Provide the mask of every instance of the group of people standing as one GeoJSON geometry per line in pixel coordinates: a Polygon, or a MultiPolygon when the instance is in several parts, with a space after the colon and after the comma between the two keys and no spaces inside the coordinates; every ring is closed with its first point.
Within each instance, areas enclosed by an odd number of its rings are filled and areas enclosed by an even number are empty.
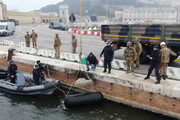
{"type": "Polygon", "coordinates": [[[165,42],[161,42],[160,45],[161,49],[159,49],[159,45],[155,45],[151,54],[151,55],[146,56],[151,60],[151,62],[150,67],[149,67],[147,76],[144,78],[145,80],[150,78],[150,76],[154,68],[155,68],[155,73],[157,81],[155,84],[160,84],[160,82],[161,78],[165,80],[166,80],[167,76],[167,69],[170,59],[171,54],[173,56],[177,56],[177,54],[172,51],[172,50],[168,48],[165,42]]]}
{"type": "MultiPolygon", "coordinates": [[[[56,33],[54,40],[54,46],[55,54],[55,58],[60,58],[60,55],[61,51],[60,53],[62,42],[61,44],[61,40],[58,33],[57,35],[56,33]]],[[[72,53],[76,53],[77,44],[77,40],[74,34],[72,37],[72,53]]]]}
{"type": "Polygon", "coordinates": [[[33,31],[35,30],[32,30],[31,36],[27,30],[27,34],[25,36],[26,43],[26,47],[30,47],[31,41],[32,38],[32,42],[33,48],[37,48],[37,42],[38,34],[33,31]]]}
{"type": "MultiPolygon", "coordinates": [[[[38,34],[33,31],[35,30],[32,30],[32,32],[31,36],[27,30],[27,34],[25,36],[26,43],[26,47],[30,47],[31,41],[32,38],[32,42],[33,48],[37,48],[37,42],[38,34]]],[[[60,55],[61,51],[60,53],[62,43],[61,42],[61,38],[60,40],[59,34],[55,34],[54,43],[55,57],[56,58],[60,58],[60,55]]],[[[72,35],[72,53],[76,53],[77,44],[77,40],[75,36],[76,35],[72,35]]]]}
{"type": "MultiPolygon", "coordinates": [[[[157,80],[155,84],[160,84],[160,82],[161,78],[165,80],[166,80],[167,76],[167,68],[170,60],[170,56],[176,56],[178,55],[168,48],[165,42],[161,42],[160,45],[154,45],[153,50],[150,55],[147,55],[147,56],[151,61],[147,76],[143,79],[145,80],[149,79],[154,68],[156,77],[157,80]],[[161,50],[160,48],[161,46],[161,50]]],[[[133,42],[133,43],[129,41],[128,43],[127,41],[127,46],[125,50],[124,51],[124,58],[126,62],[127,68],[127,73],[134,72],[134,69],[139,69],[140,63],[140,58],[142,51],[142,46],[138,38],[135,38],[133,42]],[[135,63],[135,68],[134,66],[135,63]]],[[[107,67],[109,75],[111,72],[111,62],[113,61],[114,51],[110,41],[108,41],[107,44],[102,51],[100,55],[101,58],[104,53],[104,73],[107,72],[107,67]]],[[[93,71],[94,71],[98,62],[96,61],[98,61],[94,54],[92,52],[88,55],[86,65],[87,63],[87,71],[91,70],[90,69],[89,67],[90,65],[93,71]]]]}

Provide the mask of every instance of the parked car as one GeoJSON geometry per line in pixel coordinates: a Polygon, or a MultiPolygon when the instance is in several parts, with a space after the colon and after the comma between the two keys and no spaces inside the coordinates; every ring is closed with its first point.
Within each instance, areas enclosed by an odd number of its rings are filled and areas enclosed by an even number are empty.
{"type": "Polygon", "coordinates": [[[69,26],[65,23],[61,23],[61,29],[59,30],[65,30],[65,31],[69,29],[69,26]]]}
{"type": "Polygon", "coordinates": [[[57,21],[53,21],[52,23],[51,21],[49,28],[54,29],[61,29],[61,24],[57,21]]]}
{"type": "Polygon", "coordinates": [[[15,24],[12,22],[1,22],[0,25],[0,36],[4,36],[13,35],[15,31],[15,24]]]}

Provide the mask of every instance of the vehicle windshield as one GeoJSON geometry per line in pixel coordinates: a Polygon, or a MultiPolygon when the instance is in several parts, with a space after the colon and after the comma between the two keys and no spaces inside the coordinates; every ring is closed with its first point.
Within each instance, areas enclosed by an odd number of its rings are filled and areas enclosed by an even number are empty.
{"type": "Polygon", "coordinates": [[[4,30],[6,26],[4,25],[0,25],[0,30],[4,30]]]}
{"type": "Polygon", "coordinates": [[[54,25],[62,25],[58,22],[53,22],[54,25]]]}

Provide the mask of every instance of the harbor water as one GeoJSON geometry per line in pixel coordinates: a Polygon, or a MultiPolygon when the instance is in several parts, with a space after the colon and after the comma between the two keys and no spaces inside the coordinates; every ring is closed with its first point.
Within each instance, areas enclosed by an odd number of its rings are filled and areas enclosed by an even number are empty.
{"type": "Polygon", "coordinates": [[[49,96],[24,96],[14,95],[6,93],[0,91],[0,120],[175,120],[175,119],[165,116],[146,111],[134,108],[124,105],[115,103],[110,101],[106,101],[106,100],[101,104],[82,107],[71,109],[65,109],[62,103],[63,101],[62,95],[59,93],[54,94],[49,96]]]}

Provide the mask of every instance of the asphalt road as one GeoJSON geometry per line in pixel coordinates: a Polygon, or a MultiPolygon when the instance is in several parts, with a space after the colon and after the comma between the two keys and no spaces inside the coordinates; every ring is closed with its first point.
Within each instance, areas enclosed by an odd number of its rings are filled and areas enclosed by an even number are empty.
{"type": "MultiPolygon", "coordinates": [[[[28,30],[30,34],[33,29],[38,34],[38,38],[37,42],[38,46],[38,49],[49,49],[53,50],[54,38],[56,33],[58,33],[59,34],[61,39],[62,45],[61,51],[64,52],[70,52],[72,51],[71,42],[71,34],[66,31],[62,31],[58,30],[49,29],[48,25],[44,24],[45,25],[41,24],[42,25],[21,25],[16,27],[16,31],[14,35],[5,37],[0,37],[0,40],[9,40],[14,42],[16,46],[18,46],[20,42],[25,42],[24,36],[28,30]]],[[[100,39],[102,38],[98,36],[94,36],[82,35],[82,53],[87,56],[90,52],[93,52],[99,59],[100,54],[102,50],[106,44],[100,39]]],[[[115,58],[118,59],[123,59],[123,55],[124,49],[123,47],[122,49],[115,51],[115,58]]],[[[141,69],[135,72],[146,74],[149,65],[141,65],[140,68],[141,69]]],[[[80,49],[80,35],[76,35],[78,42],[77,52],[79,53],[80,49]]],[[[180,67],[180,63],[176,62],[175,62],[170,66],[176,67],[180,67]]]]}

